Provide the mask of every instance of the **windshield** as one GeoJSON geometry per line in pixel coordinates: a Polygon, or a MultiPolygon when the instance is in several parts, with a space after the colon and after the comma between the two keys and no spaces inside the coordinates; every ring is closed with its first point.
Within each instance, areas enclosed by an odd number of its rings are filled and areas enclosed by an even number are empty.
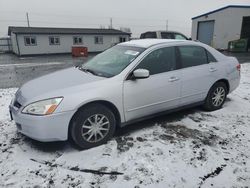
{"type": "Polygon", "coordinates": [[[127,46],[119,46],[119,45],[111,48],[96,56],[90,60],[86,63],[82,65],[81,69],[89,72],[98,76],[109,77],[110,77],[114,76],[118,74],[123,70],[141,53],[146,49],[143,48],[127,46]]]}

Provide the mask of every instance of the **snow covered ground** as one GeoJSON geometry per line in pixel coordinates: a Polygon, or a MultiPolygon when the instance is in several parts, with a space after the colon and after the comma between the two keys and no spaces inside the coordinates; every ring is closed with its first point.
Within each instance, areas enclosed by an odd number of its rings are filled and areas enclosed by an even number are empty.
{"type": "Polygon", "coordinates": [[[106,144],[89,150],[79,151],[73,148],[68,142],[50,143],[39,143],[17,133],[14,123],[9,120],[8,105],[16,89],[0,89],[0,187],[95,187],[121,187],[193,187],[250,187],[250,64],[243,64],[241,86],[235,91],[229,95],[223,109],[213,112],[205,112],[198,108],[191,109],[153,119],[132,125],[120,130],[114,138],[106,144]]]}

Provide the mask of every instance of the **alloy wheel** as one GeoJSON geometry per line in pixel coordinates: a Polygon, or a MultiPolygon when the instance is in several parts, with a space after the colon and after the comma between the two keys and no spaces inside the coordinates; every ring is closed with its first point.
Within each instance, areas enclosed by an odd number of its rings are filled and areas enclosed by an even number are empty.
{"type": "Polygon", "coordinates": [[[84,140],[91,143],[95,143],[98,142],[104,138],[108,133],[110,129],[110,123],[108,119],[105,115],[101,114],[94,114],[86,119],[83,124],[82,127],[82,133],[81,133],[84,140]]]}
{"type": "Polygon", "coordinates": [[[220,106],[223,102],[225,98],[226,94],[225,89],[222,87],[218,87],[218,89],[217,87],[213,93],[212,98],[212,104],[216,107],[220,106]]]}

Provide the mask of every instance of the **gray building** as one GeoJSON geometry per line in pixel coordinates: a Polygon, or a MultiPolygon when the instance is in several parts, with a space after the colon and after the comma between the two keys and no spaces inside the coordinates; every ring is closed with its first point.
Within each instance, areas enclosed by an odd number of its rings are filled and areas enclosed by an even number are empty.
{"type": "Polygon", "coordinates": [[[72,46],[82,46],[87,47],[89,52],[100,52],[120,42],[128,41],[130,37],[130,33],[123,32],[119,30],[113,29],[108,29],[72,28],[58,28],[36,27],[14,27],[10,26],[8,30],[8,34],[11,38],[12,48],[14,53],[20,56],[25,55],[50,54],[71,53],[72,46]]]}
{"type": "Polygon", "coordinates": [[[237,40],[241,38],[250,38],[250,6],[244,6],[230,5],[225,7],[224,7],[192,18],[192,39],[197,40],[210,45],[217,49],[227,49],[228,45],[228,41],[237,40]]]}

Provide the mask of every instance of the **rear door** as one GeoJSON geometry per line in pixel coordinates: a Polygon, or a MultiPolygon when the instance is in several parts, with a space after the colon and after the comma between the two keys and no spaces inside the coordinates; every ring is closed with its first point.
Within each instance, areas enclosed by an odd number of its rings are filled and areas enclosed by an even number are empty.
{"type": "Polygon", "coordinates": [[[203,47],[197,46],[179,46],[178,49],[179,56],[179,60],[181,63],[182,77],[181,100],[181,105],[187,105],[192,103],[199,102],[204,100],[211,86],[216,82],[217,78],[216,74],[218,68],[216,62],[209,63],[209,61],[216,61],[210,53],[206,51],[203,47]]]}

